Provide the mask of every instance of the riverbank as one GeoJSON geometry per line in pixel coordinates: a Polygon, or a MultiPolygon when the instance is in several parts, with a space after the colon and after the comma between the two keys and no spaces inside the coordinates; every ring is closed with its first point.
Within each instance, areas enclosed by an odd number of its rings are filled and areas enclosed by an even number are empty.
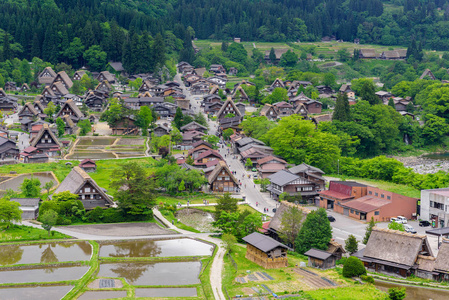
{"type": "Polygon", "coordinates": [[[447,172],[449,168],[449,160],[439,159],[432,158],[423,155],[419,156],[414,156],[406,157],[394,156],[393,158],[403,163],[405,167],[411,168],[415,172],[421,174],[426,174],[435,173],[441,171],[447,172]]]}

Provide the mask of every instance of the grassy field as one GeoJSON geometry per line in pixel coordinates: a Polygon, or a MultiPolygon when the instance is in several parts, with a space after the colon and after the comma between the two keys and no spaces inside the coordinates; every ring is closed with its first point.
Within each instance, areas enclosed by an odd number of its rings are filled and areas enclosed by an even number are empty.
{"type": "MultiPolygon", "coordinates": [[[[397,184],[395,183],[378,180],[361,178],[353,177],[349,177],[330,174],[324,177],[329,178],[337,178],[347,180],[356,181],[360,183],[376,187],[392,192],[410,197],[419,198],[421,194],[420,190],[414,188],[406,185],[397,184]]],[[[329,179],[332,180],[334,179],[329,179]]]]}
{"type": "Polygon", "coordinates": [[[201,195],[185,196],[175,197],[163,195],[161,195],[156,198],[157,204],[161,204],[176,205],[180,202],[184,207],[187,203],[187,201],[190,201],[190,204],[203,204],[203,200],[207,200],[210,203],[216,203],[218,198],[216,196],[212,195],[204,194],[199,194],[201,195]]]}
{"type": "Polygon", "coordinates": [[[365,299],[369,300],[373,299],[385,299],[385,293],[381,292],[371,285],[362,285],[354,284],[353,280],[342,277],[335,269],[325,270],[325,271],[312,268],[307,269],[331,280],[337,283],[340,287],[314,290],[301,279],[304,278],[292,269],[302,262],[306,262],[306,258],[298,254],[289,252],[288,257],[288,267],[277,269],[265,269],[245,258],[246,248],[242,245],[235,245],[231,253],[232,260],[237,264],[237,270],[227,254],[224,258],[225,266],[224,270],[223,285],[226,289],[230,297],[247,294],[252,290],[251,287],[260,288],[263,283],[271,290],[278,295],[288,294],[292,295],[298,295],[297,298],[294,296],[288,299],[340,299],[352,300],[365,299]],[[265,272],[269,275],[275,280],[241,283],[236,282],[235,277],[242,277],[255,272],[265,272]]]}
{"type": "Polygon", "coordinates": [[[28,226],[20,225],[11,225],[9,229],[6,229],[6,223],[0,223],[0,243],[5,242],[27,241],[47,239],[66,239],[71,237],[55,231],[51,231],[51,233],[49,236],[47,231],[43,229],[39,229],[28,226]]]}
{"type": "MultiPolygon", "coordinates": [[[[73,167],[78,165],[80,161],[62,161],[49,163],[23,164],[7,165],[0,166],[0,175],[9,175],[11,171],[17,172],[17,174],[41,172],[52,171],[60,183],[67,176],[73,167]],[[69,162],[73,165],[65,165],[69,162]]],[[[119,168],[119,164],[131,161],[136,161],[144,167],[147,171],[151,171],[155,162],[153,158],[146,157],[144,158],[116,159],[106,160],[97,160],[97,171],[89,174],[98,184],[101,187],[108,189],[112,173],[119,168]]]]}

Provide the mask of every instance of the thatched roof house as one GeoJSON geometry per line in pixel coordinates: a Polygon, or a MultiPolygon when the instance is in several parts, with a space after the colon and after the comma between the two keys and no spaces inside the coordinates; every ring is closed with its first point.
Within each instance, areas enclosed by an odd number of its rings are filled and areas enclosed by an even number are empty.
{"type": "Polygon", "coordinates": [[[427,256],[433,256],[429,243],[425,235],[414,234],[393,230],[374,227],[366,247],[363,252],[360,258],[364,263],[365,267],[373,269],[377,272],[393,273],[405,277],[414,273],[417,268],[418,255],[427,256]]]}
{"type": "Polygon", "coordinates": [[[83,204],[86,210],[93,209],[98,206],[101,207],[111,207],[114,203],[110,198],[85,171],[78,166],[75,166],[72,170],[67,176],[61,183],[55,191],[57,193],[68,191],[74,194],[78,194],[80,200],[83,204]]]}

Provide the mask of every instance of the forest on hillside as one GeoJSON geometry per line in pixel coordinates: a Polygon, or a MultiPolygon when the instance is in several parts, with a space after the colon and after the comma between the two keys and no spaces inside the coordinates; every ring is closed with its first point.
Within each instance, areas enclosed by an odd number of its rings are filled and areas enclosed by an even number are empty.
{"type": "Polygon", "coordinates": [[[172,0],[168,1],[128,0],[6,0],[0,2],[0,61],[16,58],[30,60],[35,56],[53,64],[63,62],[76,68],[86,65],[94,70],[103,67],[106,61],[123,61],[126,69],[131,72],[152,71],[166,59],[194,61],[193,50],[190,44],[191,38],[223,40],[239,37],[247,41],[316,41],[327,35],[347,41],[357,38],[363,43],[409,46],[411,38],[421,42],[424,48],[449,51],[449,8],[447,0],[395,0],[390,2],[379,0],[230,0],[172,0]],[[140,68],[139,63],[143,58],[157,61],[140,68]]]}

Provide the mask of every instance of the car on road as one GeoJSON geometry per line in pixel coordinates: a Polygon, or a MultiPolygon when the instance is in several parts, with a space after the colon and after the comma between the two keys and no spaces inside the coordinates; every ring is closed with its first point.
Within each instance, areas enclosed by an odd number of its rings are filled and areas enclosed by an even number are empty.
{"type": "Polygon", "coordinates": [[[426,220],[422,220],[420,221],[419,222],[419,226],[422,227],[427,227],[431,225],[432,224],[428,221],[426,220]]]}
{"type": "Polygon", "coordinates": [[[258,179],[258,174],[254,174],[253,177],[253,179],[258,179]]]}
{"type": "Polygon", "coordinates": [[[390,222],[394,222],[402,224],[407,224],[407,220],[406,218],[402,216],[399,216],[395,218],[392,218],[391,217],[390,222]]]}
{"type": "Polygon", "coordinates": [[[335,222],[336,220],[332,215],[328,215],[327,217],[330,222],[335,222]]]}
{"type": "Polygon", "coordinates": [[[173,121],[173,118],[169,117],[167,117],[167,121],[173,121]]]}
{"type": "Polygon", "coordinates": [[[403,224],[405,231],[409,233],[416,234],[417,232],[412,226],[407,224],[403,224]]]}
{"type": "Polygon", "coordinates": [[[257,172],[257,170],[254,166],[251,170],[253,172],[257,172]]]}

